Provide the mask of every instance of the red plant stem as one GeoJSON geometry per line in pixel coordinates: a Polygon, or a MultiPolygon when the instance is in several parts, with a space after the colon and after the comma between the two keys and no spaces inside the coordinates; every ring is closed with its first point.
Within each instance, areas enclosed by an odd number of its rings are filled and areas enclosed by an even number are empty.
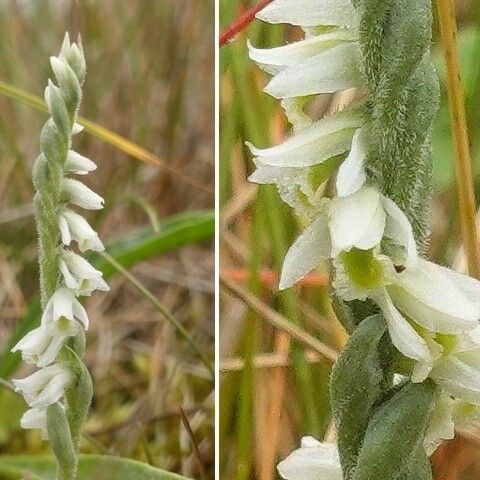
{"type": "Polygon", "coordinates": [[[248,10],[242,15],[236,19],[233,23],[224,30],[220,35],[219,43],[221,47],[234,38],[238,34],[247,28],[251,22],[255,19],[255,15],[261,10],[267,6],[273,0],[261,0],[258,4],[248,10]]]}

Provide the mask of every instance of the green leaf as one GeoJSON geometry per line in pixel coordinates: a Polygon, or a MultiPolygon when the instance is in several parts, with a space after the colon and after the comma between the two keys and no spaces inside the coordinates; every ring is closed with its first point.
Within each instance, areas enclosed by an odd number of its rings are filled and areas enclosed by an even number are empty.
{"type": "MultiPolygon", "coordinates": [[[[172,217],[160,225],[160,232],[153,233],[151,228],[145,228],[124,236],[108,245],[107,252],[123,266],[127,268],[139,262],[150,258],[161,253],[179,248],[187,244],[198,243],[213,238],[215,225],[214,212],[210,211],[189,212],[172,217]]],[[[102,271],[107,278],[116,271],[105,259],[98,255],[94,255],[91,259],[94,266],[102,271]]]]}
{"type": "Polygon", "coordinates": [[[344,477],[348,480],[352,478],[357,459],[374,405],[378,402],[383,392],[384,373],[382,369],[382,358],[379,352],[379,344],[386,331],[386,325],[381,315],[374,315],[362,321],[349,340],[345,349],[333,367],[331,379],[331,394],[333,414],[338,431],[338,444],[344,477]]]}
{"type": "Polygon", "coordinates": [[[408,383],[391,397],[388,401],[382,404],[372,418],[365,435],[364,441],[358,458],[358,462],[353,480],[383,480],[387,479],[396,480],[427,480],[425,459],[420,456],[426,429],[435,400],[437,388],[432,382],[427,381],[423,383],[408,383]],[[410,463],[413,458],[417,459],[414,463],[410,463]]]}
{"type": "MultiPolygon", "coordinates": [[[[123,266],[127,268],[141,261],[148,259],[165,252],[177,249],[185,245],[197,243],[211,239],[214,234],[215,225],[213,212],[209,211],[189,212],[171,217],[162,223],[159,232],[154,232],[150,229],[141,229],[120,238],[107,245],[107,251],[123,266]]],[[[39,299],[33,299],[28,311],[20,320],[16,328],[10,337],[3,352],[0,356],[0,378],[8,378],[15,370],[21,362],[21,356],[18,352],[14,354],[9,351],[25,334],[39,324],[41,313],[39,299]]],[[[102,270],[106,279],[117,271],[103,258],[99,255],[92,255],[89,259],[96,268],[102,270]]]]}
{"type": "MultiPolygon", "coordinates": [[[[81,455],[79,463],[78,480],[134,480],[186,480],[186,478],[176,474],[167,472],[137,461],[111,456],[81,455]]],[[[51,480],[55,477],[56,463],[52,456],[0,456],[0,478],[7,480],[25,479],[40,480],[51,480]]]]}

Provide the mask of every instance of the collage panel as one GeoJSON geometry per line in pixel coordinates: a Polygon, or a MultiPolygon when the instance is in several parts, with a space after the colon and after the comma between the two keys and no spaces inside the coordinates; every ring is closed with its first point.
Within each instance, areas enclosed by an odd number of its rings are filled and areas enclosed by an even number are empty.
{"type": "Polygon", "coordinates": [[[219,478],[231,480],[435,480],[479,478],[480,392],[480,252],[477,203],[479,162],[478,121],[480,14],[478,1],[273,0],[239,2],[220,0],[219,109],[220,251],[219,478]]]}
{"type": "Polygon", "coordinates": [[[65,480],[215,479],[214,288],[214,62],[215,1],[167,0],[7,0],[0,4],[0,479],[65,480]]]}

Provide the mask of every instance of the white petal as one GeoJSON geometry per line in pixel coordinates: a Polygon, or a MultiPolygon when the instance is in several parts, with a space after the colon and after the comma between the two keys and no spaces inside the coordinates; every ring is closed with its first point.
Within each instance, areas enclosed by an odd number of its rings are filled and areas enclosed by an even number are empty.
{"type": "Polygon", "coordinates": [[[69,289],[64,287],[60,287],[54,294],[52,297],[53,307],[53,317],[55,320],[59,318],[64,317],[68,319],[73,320],[74,316],[73,315],[72,305],[74,298],[73,292],[69,289]]]}
{"type": "Polygon", "coordinates": [[[451,394],[476,405],[480,405],[480,370],[464,363],[456,357],[450,356],[434,368],[431,373],[431,378],[451,394]]]}
{"type": "Polygon", "coordinates": [[[21,418],[20,423],[21,427],[25,429],[42,429],[46,428],[47,424],[46,411],[45,409],[31,408],[25,412],[21,418]]]}
{"type": "Polygon", "coordinates": [[[287,23],[306,27],[310,26],[312,27],[322,25],[351,26],[356,26],[358,23],[358,15],[350,0],[275,0],[257,13],[257,18],[270,23],[287,23]]]}
{"type": "Polygon", "coordinates": [[[62,242],[63,244],[69,246],[72,240],[69,229],[68,224],[65,218],[61,215],[59,217],[59,226],[61,237],[62,242]]]}
{"type": "Polygon", "coordinates": [[[316,192],[311,183],[309,176],[309,170],[305,168],[285,168],[259,164],[256,170],[252,173],[248,179],[249,181],[260,184],[275,184],[283,201],[295,209],[296,213],[307,217],[312,213],[317,202],[315,198],[316,192]]]}
{"type": "Polygon", "coordinates": [[[84,127],[78,123],[75,122],[73,125],[72,130],[72,135],[75,135],[83,131],[84,129],[84,127]]]}
{"type": "Polygon", "coordinates": [[[60,260],[59,265],[61,273],[62,273],[66,286],[70,289],[75,290],[79,287],[79,283],[71,273],[68,268],[65,262],[61,259],[60,260]]]}
{"type": "Polygon", "coordinates": [[[21,379],[12,379],[12,383],[13,383],[17,392],[19,391],[23,393],[23,394],[36,392],[40,390],[55,376],[61,374],[65,372],[65,367],[59,364],[56,364],[42,369],[35,372],[29,376],[25,378],[21,379]]]}
{"type": "Polygon", "coordinates": [[[103,208],[104,202],[103,198],[98,195],[85,185],[77,180],[67,178],[63,180],[63,192],[69,201],[83,208],[93,210],[98,210],[103,208]]]}
{"type": "Polygon", "coordinates": [[[84,252],[87,250],[104,251],[104,247],[97,234],[85,219],[80,215],[69,209],[65,209],[60,215],[66,222],[69,233],[78,244],[80,251],[84,252]]]}
{"type": "Polygon", "coordinates": [[[319,215],[305,230],[297,239],[288,252],[284,261],[279,288],[281,290],[289,288],[318,266],[322,259],[330,258],[331,248],[328,221],[325,215],[319,215]]]}
{"type": "Polygon", "coordinates": [[[420,325],[433,332],[448,333],[459,333],[474,329],[478,324],[480,317],[480,307],[469,300],[445,272],[435,264],[419,257],[417,266],[406,269],[396,276],[395,284],[388,287],[389,292],[398,308],[420,325]]]}
{"type": "Polygon", "coordinates": [[[79,255],[73,252],[69,251],[62,252],[62,256],[66,264],[73,275],[80,279],[89,279],[97,277],[102,275],[101,271],[95,269],[89,262],[79,255]]]}
{"type": "Polygon", "coordinates": [[[472,302],[476,304],[480,304],[480,281],[471,277],[459,273],[449,268],[438,265],[435,265],[436,269],[442,272],[450,278],[450,279],[463,294],[472,302]]]}
{"type": "MultiPolygon", "coordinates": [[[[427,343],[414,329],[410,324],[400,313],[393,304],[389,296],[385,292],[377,296],[374,299],[381,309],[388,326],[388,330],[394,346],[406,357],[431,366],[433,360],[427,343]]],[[[428,370],[423,372],[424,378],[415,378],[414,381],[422,381],[427,377],[428,370]]]]}
{"type": "Polygon", "coordinates": [[[454,438],[455,434],[455,424],[453,420],[454,406],[454,401],[447,395],[444,394],[440,396],[430,417],[424,441],[424,445],[427,456],[431,456],[440,444],[442,440],[449,440],[454,438]]]}
{"type": "Polygon", "coordinates": [[[65,389],[71,381],[72,379],[70,372],[64,372],[53,377],[50,381],[40,393],[31,401],[26,400],[30,406],[36,408],[43,408],[56,402],[61,398],[65,391],[65,389]]]}
{"type": "Polygon", "coordinates": [[[39,358],[37,362],[37,366],[41,368],[45,367],[53,363],[56,359],[67,338],[66,336],[52,336],[50,342],[48,346],[39,358]]]}
{"type": "Polygon", "coordinates": [[[304,167],[319,164],[331,157],[341,154],[349,150],[355,130],[363,124],[363,117],[357,112],[343,112],[339,114],[325,116],[310,127],[296,133],[281,144],[267,149],[260,149],[248,144],[252,153],[261,164],[283,167],[304,167]]]}
{"type": "Polygon", "coordinates": [[[65,166],[65,172],[75,174],[84,175],[88,173],[97,169],[97,165],[89,159],[72,150],[68,150],[67,160],[65,166]]]}
{"type": "Polygon", "coordinates": [[[366,180],[366,174],[364,164],[366,157],[366,152],[364,143],[362,137],[362,130],[358,128],[353,137],[351,149],[349,155],[341,165],[338,171],[336,182],[337,194],[342,197],[347,196],[354,193],[362,187],[366,180]]]}
{"type": "Polygon", "coordinates": [[[286,459],[279,463],[278,470],[281,476],[287,480],[342,480],[342,473],[336,445],[324,443],[315,443],[310,440],[304,442],[301,448],[291,453],[286,459]]]}
{"type": "Polygon", "coordinates": [[[385,235],[393,240],[398,244],[405,247],[407,255],[406,264],[408,265],[412,265],[417,261],[418,257],[417,248],[411,225],[408,219],[401,209],[390,199],[384,196],[381,197],[383,206],[387,214],[387,217],[385,229],[385,235]]]}
{"type": "Polygon", "coordinates": [[[330,226],[332,241],[333,255],[335,255],[340,251],[348,251],[353,247],[364,250],[368,250],[378,245],[383,237],[386,219],[386,215],[382,206],[380,199],[380,194],[374,189],[368,187],[364,187],[353,194],[346,197],[335,197],[332,201],[330,211],[330,226]]]}
{"type": "Polygon", "coordinates": [[[323,93],[332,93],[362,86],[362,79],[360,71],[361,53],[357,41],[336,46],[308,59],[286,68],[273,77],[263,91],[276,98],[282,98],[299,97],[323,93]]]}
{"type": "Polygon", "coordinates": [[[85,329],[86,330],[88,330],[89,324],[89,319],[87,313],[85,309],[78,300],[75,299],[73,303],[73,309],[74,315],[77,320],[81,322],[85,329]]]}
{"type": "Polygon", "coordinates": [[[272,74],[276,74],[283,70],[285,67],[292,66],[344,42],[350,41],[354,41],[359,37],[357,33],[351,30],[340,30],[335,31],[310,37],[304,40],[292,43],[279,47],[264,49],[259,49],[254,47],[248,42],[249,55],[251,59],[260,65],[263,69],[272,74]]]}
{"type": "Polygon", "coordinates": [[[29,350],[27,351],[36,350],[42,350],[48,344],[49,340],[48,336],[44,330],[40,327],[39,327],[32,330],[25,335],[10,351],[15,352],[22,350],[29,350]]]}

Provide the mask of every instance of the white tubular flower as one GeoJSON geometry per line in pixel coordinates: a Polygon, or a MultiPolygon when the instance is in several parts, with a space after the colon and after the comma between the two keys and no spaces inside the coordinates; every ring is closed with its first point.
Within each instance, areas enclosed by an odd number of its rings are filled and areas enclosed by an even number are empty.
{"type": "Polygon", "coordinates": [[[75,291],[77,295],[84,296],[89,296],[94,290],[109,291],[109,287],[103,279],[102,276],[102,272],[97,270],[87,261],[80,256],[68,250],[63,250],[60,262],[60,269],[67,287],[75,291]]]}
{"type": "Polygon", "coordinates": [[[41,326],[29,332],[13,347],[12,352],[21,351],[23,359],[28,363],[34,363],[39,367],[44,367],[52,363],[56,358],[66,339],[77,334],[82,325],[86,330],[88,327],[88,317],[86,312],[82,305],[76,300],[72,291],[63,287],[57,290],[47,304],[41,320],[41,326]]]}
{"type": "Polygon", "coordinates": [[[313,212],[317,203],[317,193],[314,186],[311,181],[309,173],[309,169],[301,168],[284,168],[267,165],[259,165],[249,178],[249,181],[259,184],[275,184],[283,201],[292,207],[298,215],[305,216],[310,216],[313,212]]]}
{"type": "Polygon", "coordinates": [[[472,423],[479,420],[480,412],[479,407],[465,401],[456,399],[445,393],[442,393],[439,398],[433,411],[428,425],[424,442],[424,447],[428,456],[434,453],[443,440],[449,440],[454,438],[455,434],[455,428],[460,428],[465,427],[472,423]]]}
{"type": "Polygon", "coordinates": [[[86,250],[103,251],[104,247],[97,234],[85,219],[80,215],[69,209],[63,209],[59,216],[59,226],[61,235],[62,243],[68,246],[72,240],[76,241],[81,252],[85,252],[86,250]]]}
{"type": "Polygon", "coordinates": [[[267,149],[259,149],[248,143],[252,153],[256,158],[257,164],[291,168],[292,167],[308,167],[320,164],[332,157],[346,153],[350,150],[355,130],[362,126],[363,120],[361,113],[357,111],[346,111],[324,117],[307,128],[300,130],[281,144],[267,149]]]}
{"type": "MultiPolygon", "coordinates": [[[[363,286],[366,290],[364,298],[368,296],[370,290],[384,285],[383,269],[373,256],[373,250],[379,246],[382,239],[386,236],[404,251],[411,248],[410,235],[402,230],[402,225],[410,225],[398,207],[385,209],[386,199],[373,188],[364,186],[348,197],[336,197],[332,200],[324,199],[324,207],[318,210],[316,217],[290,248],[285,259],[280,282],[280,289],[289,288],[319,265],[324,260],[337,257],[345,252],[352,253],[341,258],[348,268],[350,274],[367,282],[363,286]],[[373,276],[365,277],[365,271],[355,275],[355,262],[360,254],[363,261],[369,260],[373,276]],[[379,275],[373,275],[378,269],[379,275]]],[[[349,291],[348,285],[344,290],[349,291]]]]}
{"type": "MultiPolygon", "coordinates": [[[[64,169],[65,173],[70,173],[80,175],[84,175],[88,173],[97,169],[97,165],[92,161],[86,157],[81,155],[73,150],[69,150],[67,156],[66,164],[64,169]]],[[[84,129],[80,125],[76,124],[79,128],[84,129]]]]}
{"type": "Polygon", "coordinates": [[[358,19],[354,8],[348,0],[311,0],[307,1],[275,0],[257,15],[262,20],[273,23],[289,23],[302,26],[307,34],[306,39],[280,47],[268,49],[259,49],[249,46],[250,58],[273,77],[264,90],[273,97],[285,99],[325,93],[331,93],[361,86],[362,78],[360,69],[361,55],[358,40],[358,19]],[[328,28],[326,32],[322,27],[331,27],[333,26],[348,28],[328,28]]]}
{"type": "Polygon", "coordinates": [[[366,158],[366,150],[365,143],[362,136],[363,134],[362,129],[358,129],[353,136],[351,148],[348,156],[340,166],[338,170],[336,181],[337,195],[343,197],[353,194],[366,182],[366,174],[364,166],[366,158]]]}
{"type": "Polygon", "coordinates": [[[61,331],[69,331],[71,327],[67,326],[67,321],[72,322],[76,319],[85,329],[88,329],[89,321],[87,314],[84,308],[75,297],[73,292],[68,288],[60,287],[54,294],[46,305],[41,321],[42,325],[46,327],[61,322],[62,324],[54,327],[61,331]]]}
{"type": "Polygon", "coordinates": [[[278,472],[285,480],[342,480],[342,473],[337,448],[335,444],[321,443],[311,437],[304,437],[301,442],[301,448],[293,452],[284,460],[278,464],[278,472]]]}
{"type": "Polygon", "coordinates": [[[44,408],[58,401],[64,393],[65,389],[71,382],[73,378],[72,374],[68,367],[62,364],[55,364],[41,369],[29,376],[23,379],[16,379],[12,380],[16,391],[22,393],[29,406],[35,408],[44,408]]]}
{"type": "Polygon", "coordinates": [[[46,366],[53,362],[57,356],[64,343],[66,336],[59,336],[53,335],[51,331],[42,326],[41,326],[27,333],[11,350],[13,352],[21,351],[23,360],[27,363],[33,363],[40,367],[46,366]]]}
{"type": "Polygon", "coordinates": [[[92,210],[98,210],[103,208],[104,203],[104,199],[94,192],[84,184],[76,180],[68,178],[63,178],[63,186],[62,193],[68,201],[82,208],[92,210]]]}
{"type": "Polygon", "coordinates": [[[21,427],[25,429],[41,429],[46,431],[47,425],[46,409],[35,408],[31,408],[25,412],[21,418],[20,423],[21,427]]]}
{"type": "Polygon", "coordinates": [[[358,25],[358,14],[350,0],[274,0],[259,12],[256,16],[262,20],[273,24],[280,23],[288,23],[294,25],[305,27],[313,27],[323,25],[327,26],[354,27],[358,25]]]}

